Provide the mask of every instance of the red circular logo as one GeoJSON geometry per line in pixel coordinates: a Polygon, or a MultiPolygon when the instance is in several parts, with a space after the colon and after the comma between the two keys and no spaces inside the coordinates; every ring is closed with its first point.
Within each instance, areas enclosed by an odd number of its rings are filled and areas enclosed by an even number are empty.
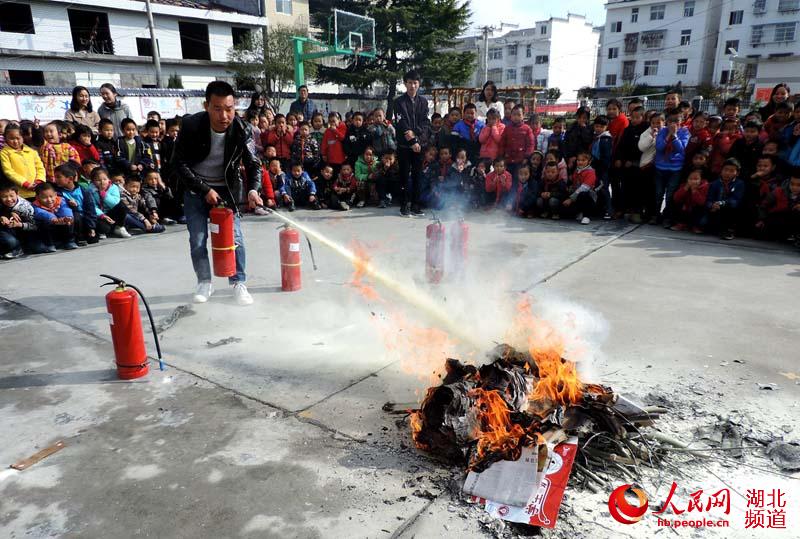
{"type": "Polygon", "coordinates": [[[641,520],[648,508],[648,499],[644,491],[629,484],[625,484],[617,488],[611,493],[608,503],[609,512],[614,519],[623,524],[633,524],[641,520]],[[638,506],[630,504],[624,496],[629,489],[638,497],[638,506]]]}

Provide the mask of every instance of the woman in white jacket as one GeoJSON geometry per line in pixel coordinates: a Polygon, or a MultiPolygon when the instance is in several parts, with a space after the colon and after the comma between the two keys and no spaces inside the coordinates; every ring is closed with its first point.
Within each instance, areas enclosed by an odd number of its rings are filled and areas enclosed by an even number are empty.
{"type": "Polygon", "coordinates": [[[497,87],[493,81],[487,81],[484,85],[476,104],[476,118],[485,121],[489,109],[494,109],[498,111],[501,120],[503,119],[504,113],[504,103],[498,100],[497,91],[497,87]]]}

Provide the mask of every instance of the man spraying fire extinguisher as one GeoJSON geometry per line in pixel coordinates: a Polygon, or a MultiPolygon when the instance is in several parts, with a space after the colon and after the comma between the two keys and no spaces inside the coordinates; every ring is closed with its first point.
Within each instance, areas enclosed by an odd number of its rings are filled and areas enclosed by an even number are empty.
{"type": "MultiPolygon", "coordinates": [[[[173,163],[186,189],[184,197],[184,209],[188,227],[191,259],[198,282],[194,297],[196,303],[206,303],[214,291],[207,247],[209,232],[208,218],[212,209],[223,204],[233,210],[234,244],[229,248],[235,252],[235,274],[228,273],[237,303],[241,305],[253,304],[253,300],[245,285],[245,250],[241,229],[237,201],[241,199],[243,183],[240,173],[240,163],[244,163],[248,180],[247,201],[252,209],[264,205],[259,193],[261,188],[262,168],[255,147],[250,126],[235,115],[234,90],[226,81],[215,81],[208,84],[205,94],[204,111],[184,118],[173,154],[173,163]]],[[[212,219],[212,234],[215,226],[212,219]]]]}

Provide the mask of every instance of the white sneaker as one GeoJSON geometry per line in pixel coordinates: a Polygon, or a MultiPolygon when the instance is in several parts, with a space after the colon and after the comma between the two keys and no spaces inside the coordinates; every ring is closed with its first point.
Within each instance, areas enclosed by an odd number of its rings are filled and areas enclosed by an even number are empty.
{"type": "Polygon", "coordinates": [[[124,226],[119,226],[114,229],[114,233],[113,235],[120,238],[130,238],[131,234],[128,232],[124,226]]]}
{"type": "Polygon", "coordinates": [[[590,218],[586,217],[583,217],[580,222],[583,225],[588,225],[590,222],[590,218]]]}
{"type": "Polygon", "coordinates": [[[213,285],[210,281],[208,282],[202,282],[198,283],[193,299],[194,303],[203,303],[207,302],[213,293],[214,289],[213,285]]]}
{"type": "Polygon", "coordinates": [[[238,304],[244,306],[252,304],[254,300],[248,291],[244,283],[238,282],[234,284],[234,295],[238,304]]]}
{"type": "Polygon", "coordinates": [[[266,216],[272,214],[271,210],[262,206],[257,206],[254,211],[254,214],[260,216],[266,216]]]}

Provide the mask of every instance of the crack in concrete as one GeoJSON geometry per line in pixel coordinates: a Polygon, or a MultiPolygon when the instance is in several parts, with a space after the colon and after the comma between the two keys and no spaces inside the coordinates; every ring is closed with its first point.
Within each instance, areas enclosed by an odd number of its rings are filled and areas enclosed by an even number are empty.
{"type": "Polygon", "coordinates": [[[640,224],[638,225],[634,225],[630,228],[620,233],[614,235],[609,239],[598,246],[591,249],[577,258],[546,276],[540,279],[528,287],[520,291],[523,293],[528,292],[534,288],[548,281],[559,274],[575,265],[605,247],[636,230],[643,226],[640,224]]]}
{"type": "Polygon", "coordinates": [[[398,538],[417,521],[422,514],[431,507],[431,505],[440,497],[438,496],[428,501],[421,509],[420,509],[403,522],[392,534],[388,539],[396,539],[398,538]]]}

